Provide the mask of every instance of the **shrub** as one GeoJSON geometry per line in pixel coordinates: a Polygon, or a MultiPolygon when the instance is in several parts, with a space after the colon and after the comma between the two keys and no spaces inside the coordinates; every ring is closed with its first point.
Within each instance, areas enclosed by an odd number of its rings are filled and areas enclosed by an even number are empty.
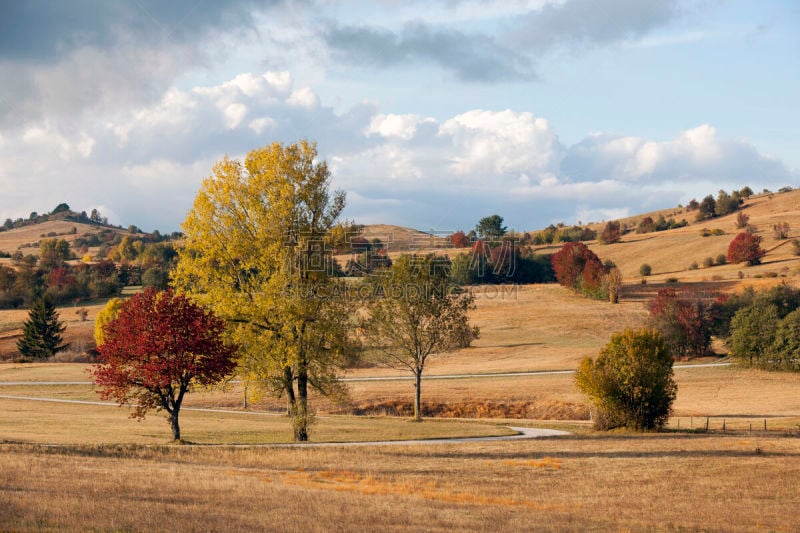
{"type": "Polygon", "coordinates": [[[750,216],[740,211],[737,215],[735,222],[735,227],[738,229],[742,229],[746,228],[749,222],[750,216]]]}
{"type": "Polygon", "coordinates": [[[750,266],[758,264],[766,252],[760,247],[761,237],[747,232],[740,233],[730,242],[726,258],[729,263],[740,263],[745,262],[750,266]]]}
{"type": "Polygon", "coordinates": [[[698,263],[695,261],[688,266],[689,270],[697,270],[699,267],[698,263]]]}
{"type": "Polygon", "coordinates": [[[596,361],[587,357],[580,364],[575,377],[579,390],[588,396],[593,406],[595,428],[611,429],[619,426],[637,430],[661,429],[667,421],[678,389],[673,377],[672,358],[660,334],[652,330],[643,329],[637,331],[629,330],[613,335],[608,343],[601,351],[596,361]]]}
{"type": "Polygon", "coordinates": [[[650,276],[652,272],[652,268],[649,264],[645,263],[640,266],[639,272],[641,276],[645,277],[650,276]]]}
{"type": "Polygon", "coordinates": [[[669,284],[675,284],[679,281],[677,277],[669,277],[665,279],[665,282],[669,284]]]}
{"type": "Polygon", "coordinates": [[[790,228],[789,224],[785,222],[775,224],[772,228],[773,230],[773,235],[776,240],[783,240],[787,239],[789,234],[790,228]]]}
{"type": "Polygon", "coordinates": [[[794,252],[795,255],[800,256],[800,239],[795,239],[791,241],[793,246],[794,252]]]}
{"type": "Polygon", "coordinates": [[[719,265],[723,265],[727,262],[725,254],[719,254],[716,258],[716,264],[719,265]]]}
{"type": "Polygon", "coordinates": [[[719,228],[716,228],[710,233],[714,236],[721,236],[725,234],[724,230],[723,230],[719,228]]]}
{"type": "Polygon", "coordinates": [[[714,264],[714,259],[711,257],[706,257],[703,261],[703,265],[705,268],[709,268],[713,266],[714,264]]]}

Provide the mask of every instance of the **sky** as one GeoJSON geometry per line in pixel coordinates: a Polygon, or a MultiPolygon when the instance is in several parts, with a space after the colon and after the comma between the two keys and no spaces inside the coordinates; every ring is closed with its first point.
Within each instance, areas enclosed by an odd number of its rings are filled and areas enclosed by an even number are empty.
{"type": "Polygon", "coordinates": [[[510,229],[533,230],[552,224],[603,221],[670,206],[748,185],[755,191],[800,185],[800,3],[794,1],[702,0],[374,0],[370,1],[142,0],[0,0],[0,220],[48,212],[64,201],[76,211],[96,209],[112,223],[165,232],[178,231],[203,180],[222,157],[243,158],[250,150],[276,142],[317,141],[319,156],[332,170],[332,188],[347,191],[346,217],[358,224],[387,223],[440,232],[471,229],[484,216],[500,214],[510,229]]]}

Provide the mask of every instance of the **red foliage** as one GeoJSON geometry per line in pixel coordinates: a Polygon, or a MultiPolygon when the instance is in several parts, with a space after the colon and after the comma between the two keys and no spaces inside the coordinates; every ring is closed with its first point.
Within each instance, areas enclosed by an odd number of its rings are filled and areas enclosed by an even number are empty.
{"type": "Polygon", "coordinates": [[[761,237],[747,232],[743,232],[736,235],[736,237],[730,242],[727,253],[727,262],[733,264],[746,262],[750,265],[756,265],[767,252],[760,247],[761,237]]]}
{"type": "Polygon", "coordinates": [[[232,372],[235,366],[236,347],[224,344],[222,337],[226,323],[184,296],[174,294],[171,290],[160,292],[151,288],[125,302],[115,319],[104,327],[104,344],[98,347],[100,364],[94,366],[91,373],[103,399],[113,399],[121,405],[130,403],[134,408],[134,416],[141,418],[150,408],[163,409],[169,413],[174,437],[179,440],[178,413],[185,393],[193,382],[205,385],[216,383],[232,372]]]}
{"type": "Polygon", "coordinates": [[[622,232],[620,223],[616,221],[609,221],[604,228],[601,234],[600,239],[602,243],[606,244],[610,244],[618,242],[621,238],[622,232]]]}
{"type": "Polygon", "coordinates": [[[457,231],[450,236],[451,244],[456,248],[465,248],[469,246],[469,240],[463,231],[457,231]]]}
{"type": "Polygon", "coordinates": [[[488,244],[485,240],[479,239],[472,244],[471,251],[474,257],[481,257],[485,258],[490,256],[491,252],[490,248],[488,244]]]}
{"type": "Polygon", "coordinates": [[[47,281],[47,286],[50,288],[54,288],[61,289],[75,287],[77,286],[77,281],[75,276],[66,268],[62,267],[59,267],[52,270],[48,276],[47,281]]]}
{"type": "Polygon", "coordinates": [[[557,279],[560,284],[570,288],[583,288],[587,290],[593,290],[599,287],[602,281],[602,276],[605,272],[605,268],[597,255],[581,242],[570,242],[564,244],[560,251],[551,256],[551,262],[557,279]]]}
{"type": "Polygon", "coordinates": [[[697,293],[689,291],[679,295],[675,289],[667,288],[659,291],[656,296],[649,304],[652,324],[662,335],[676,357],[704,356],[710,347],[711,331],[713,321],[712,310],[715,306],[707,304],[697,293]]]}

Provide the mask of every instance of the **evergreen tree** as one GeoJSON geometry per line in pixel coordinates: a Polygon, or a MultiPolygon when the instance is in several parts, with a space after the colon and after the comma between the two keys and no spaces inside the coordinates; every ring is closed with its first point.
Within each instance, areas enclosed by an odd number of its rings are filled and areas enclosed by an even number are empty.
{"type": "Polygon", "coordinates": [[[54,306],[45,297],[40,297],[34,303],[29,313],[28,319],[23,325],[23,336],[17,343],[17,348],[25,359],[31,360],[48,358],[65,349],[68,344],[62,344],[62,334],[65,329],[59,318],[54,306]]]}

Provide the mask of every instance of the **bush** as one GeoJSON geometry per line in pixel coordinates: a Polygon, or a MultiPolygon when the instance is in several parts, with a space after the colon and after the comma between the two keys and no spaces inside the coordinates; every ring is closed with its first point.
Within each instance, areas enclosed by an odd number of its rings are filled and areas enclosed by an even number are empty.
{"type": "Polygon", "coordinates": [[[601,351],[596,361],[587,357],[581,363],[576,373],[576,383],[580,391],[589,397],[593,410],[595,427],[599,429],[611,429],[619,426],[637,430],[662,429],[668,419],[678,388],[673,378],[672,358],[660,334],[652,330],[643,329],[637,331],[629,330],[613,335],[610,341],[601,351]]]}
{"type": "Polygon", "coordinates": [[[703,264],[704,268],[709,268],[713,266],[714,264],[714,259],[711,257],[707,257],[703,260],[703,264]]]}
{"type": "Polygon", "coordinates": [[[698,263],[695,261],[688,266],[689,270],[697,270],[699,267],[698,263]]]}
{"type": "Polygon", "coordinates": [[[727,262],[725,254],[719,254],[716,258],[716,264],[719,265],[723,265],[727,262]]]}
{"type": "Polygon", "coordinates": [[[736,218],[735,225],[737,229],[742,229],[746,228],[749,222],[749,215],[742,212],[739,212],[736,218]]]}
{"type": "Polygon", "coordinates": [[[775,224],[772,228],[773,230],[773,235],[776,240],[783,240],[787,239],[789,234],[790,228],[789,224],[785,222],[775,224]]]}
{"type": "Polygon", "coordinates": [[[641,276],[645,277],[650,276],[652,272],[652,268],[649,264],[645,263],[640,266],[639,272],[641,276]]]}

